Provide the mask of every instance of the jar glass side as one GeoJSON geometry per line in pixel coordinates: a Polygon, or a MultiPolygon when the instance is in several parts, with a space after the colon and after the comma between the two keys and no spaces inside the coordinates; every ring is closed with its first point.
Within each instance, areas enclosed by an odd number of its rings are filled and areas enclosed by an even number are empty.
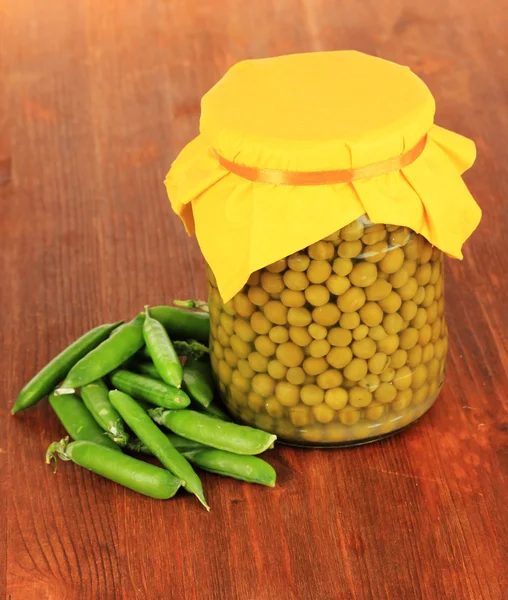
{"type": "Polygon", "coordinates": [[[372,223],[364,216],[329,236],[252,274],[244,287],[226,305],[222,302],[212,271],[208,269],[212,367],[224,402],[234,417],[240,421],[277,434],[280,440],[293,444],[334,446],[364,443],[392,434],[415,421],[431,407],[440,390],[444,379],[448,341],[444,310],[443,253],[418,234],[405,227],[372,223]]]}

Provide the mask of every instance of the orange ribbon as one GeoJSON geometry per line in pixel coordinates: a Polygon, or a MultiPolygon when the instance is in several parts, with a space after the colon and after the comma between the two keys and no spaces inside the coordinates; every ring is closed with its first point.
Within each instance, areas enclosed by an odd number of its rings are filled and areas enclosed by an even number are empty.
{"type": "Polygon", "coordinates": [[[423,151],[428,137],[424,136],[414,147],[407,152],[399,156],[361,167],[341,170],[303,172],[289,171],[251,167],[233,162],[221,156],[214,149],[212,152],[220,164],[230,172],[253,182],[277,185],[306,186],[346,183],[356,180],[374,177],[399,170],[415,161],[423,151]]]}

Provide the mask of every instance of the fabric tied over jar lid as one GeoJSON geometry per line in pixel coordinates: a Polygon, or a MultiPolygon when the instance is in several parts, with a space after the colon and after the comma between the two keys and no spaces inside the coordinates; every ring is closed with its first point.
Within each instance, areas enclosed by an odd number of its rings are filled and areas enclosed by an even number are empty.
{"type": "Polygon", "coordinates": [[[482,213],[460,176],[475,162],[475,146],[471,140],[433,124],[436,103],[428,88],[409,68],[352,50],[292,55],[239,62],[203,97],[199,136],[189,143],[175,160],[165,181],[173,209],[182,219],[189,234],[195,232],[202,251],[215,276],[224,303],[243,287],[251,273],[323,238],[366,213],[372,222],[408,226],[452,257],[462,258],[461,246],[478,225],[482,213]]]}

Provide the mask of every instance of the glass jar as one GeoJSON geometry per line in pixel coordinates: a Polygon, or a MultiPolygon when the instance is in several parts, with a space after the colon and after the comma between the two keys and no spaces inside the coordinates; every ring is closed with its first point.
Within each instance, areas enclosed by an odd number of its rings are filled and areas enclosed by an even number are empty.
{"type": "Polygon", "coordinates": [[[301,54],[243,61],[232,67],[202,98],[199,135],[182,150],[169,171],[165,183],[172,206],[191,235],[195,232],[204,257],[209,266],[212,364],[223,399],[236,419],[272,432],[288,443],[330,446],[364,443],[388,435],[416,421],[433,403],[444,379],[448,332],[444,321],[443,256],[462,259],[462,246],[480,222],[481,211],[460,176],[475,162],[475,143],[434,123],[435,101],[427,85],[406,67],[356,52],[342,51],[301,54]]]}
{"type": "Polygon", "coordinates": [[[242,422],[277,434],[280,440],[299,445],[326,446],[353,445],[373,441],[398,431],[420,418],[433,404],[443,383],[448,345],[448,335],[444,312],[443,277],[443,252],[406,227],[372,223],[365,215],[318,242],[251,274],[244,288],[223,305],[212,271],[208,268],[212,366],[223,400],[234,417],[242,422]]]}

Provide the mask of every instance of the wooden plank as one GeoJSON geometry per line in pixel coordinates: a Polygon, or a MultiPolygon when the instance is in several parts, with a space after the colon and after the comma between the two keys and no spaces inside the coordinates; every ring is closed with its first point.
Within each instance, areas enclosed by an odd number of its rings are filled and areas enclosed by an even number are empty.
{"type": "Polygon", "coordinates": [[[7,80],[9,93],[0,95],[0,156],[12,158],[7,184],[0,188],[1,350],[4,418],[0,419],[0,591],[12,600],[134,598],[194,600],[466,599],[501,599],[505,593],[508,549],[506,411],[508,329],[505,240],[508,167],[503,157],[508,131],[507,93],[508,15],[503,0],[492,0],[488,10],[471,0],[431,0],[415,8],[402,1],[262,0],[246,4],[229,0],[161,1],[19,0],[0,10],[0,76],[7,80]],[[269,455],[280,476],[274,491],[206,475],[202,478],[214,511],[207,515],[189,495],[166,503],[147,500],[68,464],[61,464],[56,475],[42,463],[46,445],[64,434],[45,402],[14,419],[6,414],[23,383],[65,345],[94,324],[132,315],[144,305],[206,294],[203,262],[196,241],[188,238],[168,205],[162,181],[172,159],[197,130],[200,96],[238,59],[291,52],[352,47],[410,65],[429,85],[437,98],[439,123],[473,137],[478,143],[479,162],[465,178],[484,209],[484,219],[467,248],[464,262],[448,261],[447,308],[452,341],[445,389],[432,411],[407,432],[381,443],[343,451],[279,448],[269,455]]]}

